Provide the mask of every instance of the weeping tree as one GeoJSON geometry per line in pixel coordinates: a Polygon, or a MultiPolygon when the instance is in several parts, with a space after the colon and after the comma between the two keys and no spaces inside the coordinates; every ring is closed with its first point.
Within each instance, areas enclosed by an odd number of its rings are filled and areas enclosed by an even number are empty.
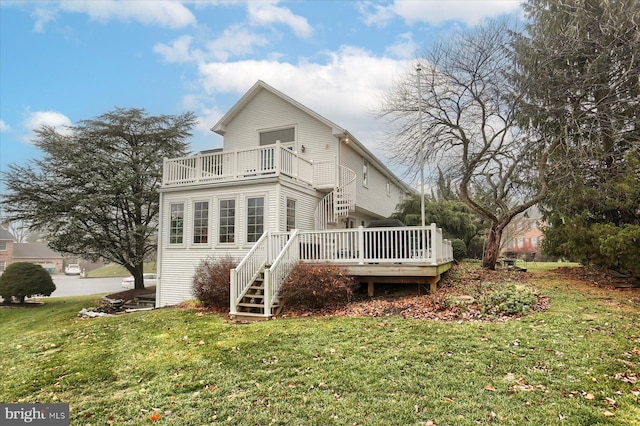
{"type": "Polygon", "coordinates": [[[122,265],[135,277],[135,289],[144,288],[143,264],[156,249],[159,202],[158,190],[161,184],[163,157],[178,157],[186,154],[188,137],[196,122],[194,114],[148,116],[142,109],[123,109],[119,108],[93,119],[81,121],[78,125],[60,130],[47,126],[37,129],[34,144],[43,151],[43,158],[34,160],[25,166],[11,165],[4,176],[8,191],[3,197],[3,203],[9,219],[30,223],[31,227],[45,233],[48,244],[52,249],[92,260],[104,259],[122,265]]]}
{"type": "Polygon", "coordinates": [[[395,163],[409,167],[408,172],[416,175],[426,163],[431,170],[441,170],[439,174],[455,183],[460,199],[489,223],[483,266],[491,269],[495,268],[503,231],[513,218],[545,198],[547,191],[545,170],[548,154],[553,148],[552,144],[541,149],[529,135],[518,126],[517,117],[521,94],[511,82],[510,74],[515,70],[511,48],[512,32],[507,21],[494,21],[438,43],[424,54],[415,73],[411,72],[396,82],[383,98],[380,115],[388,120],[395,144],[388,144],[384,148],[395,163]]]}
{"type": "Polygon", "coordinates": [[[552,166],[548,170],[549,196],[543,205],[546,218],[553,225],[545,230],[545,252],[589,263],[596,263],[640,276],[640,140],[640,3],[636,0],[528,0],[524,6],[528,19],[527,30],[516,39],[515,48],[518,64],[516,83],[526,87],[527,94],[522,105],[521,120],[542,143],[557,143],[559,147],[550,158],[552,166]],[[539,81],[538,85],[527,85],[532,79],[539,81]]]}

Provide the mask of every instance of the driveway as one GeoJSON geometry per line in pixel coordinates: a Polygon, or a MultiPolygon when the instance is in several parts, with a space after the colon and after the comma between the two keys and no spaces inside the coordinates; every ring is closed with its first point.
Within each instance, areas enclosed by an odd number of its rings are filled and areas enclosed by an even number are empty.
{"type": "Polygon", "coordinates": [[[75,296],[119,292],[124,290],[121,286],[122,277],[98,278],[82,278],[79,276],[69,276],[60,274],[51,276],[56,286],[56,290],[51,295],[51,297],[58,297],[75,296]]]}

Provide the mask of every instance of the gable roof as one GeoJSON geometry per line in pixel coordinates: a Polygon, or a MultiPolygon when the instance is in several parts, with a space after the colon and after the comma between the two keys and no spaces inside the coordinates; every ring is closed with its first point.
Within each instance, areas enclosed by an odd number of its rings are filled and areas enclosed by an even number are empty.
{"type": "Polygon", "coordinates": [[[232,121],[239,112],[251,102],[260,91],[266,90],[308,114],[326,125],[332,129],[332,133],[336,136],[343,135],[346,130],[312,110],[269,85],[262,80],[258,80],[223,117],[211,128],[212,131],[221,135],[225,134],[227,124],[232,121]]]}
{"type": "Polygon", "coordinates": [[[259,79],[240,99],[210,130],[222,136],[226,133],[226,127],[236,116],[236,115],[252,101],[260,91],[265,90],[271,93],[311,116],[331,128],[332,134],[337,138],[348,138],[351,148],[365,157],[370,163],[374,164],[391,180],[404,188],[405,192],[414,193],[417,191],[405,183],[399,178],[383,163],[375,156],[356,138],[345,129],[281,92],[259,79]]]}
{"type": "Polygon", "coordinates": [[[16,243],[13,247],[13,258],[18,259],[22,258],[29,259],[59,259],[64,257],[61,254],[49,248],[46,243],[16,243]]]}

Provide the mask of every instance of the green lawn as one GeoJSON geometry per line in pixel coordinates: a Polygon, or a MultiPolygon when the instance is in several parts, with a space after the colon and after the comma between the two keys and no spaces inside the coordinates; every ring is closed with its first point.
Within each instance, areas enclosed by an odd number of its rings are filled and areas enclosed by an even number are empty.
{"type": "MultiPolygon", "coordinates": [[[[125,277],[131,275],[125,268],[120,265],[115,264],[111,264],[94,270],[89,272],[86,276],[93,278],[118,277],[125,277]]],[[[154,262],[144,263],[144,273],[156,273],[156,263],[154,262]]]]}
{"type": "Polygon", "coordinates": [[[315,318],[281,319],[244,325],[232,325],[219,315],[173,308],[88,320],[76,318],[78,310],[95,304],[92,297],[47,300],[45,307],[24,309],[0,308],[0,402],[69,402],[73,425],[208,424],[251,425],[467,425],[488,424],[511,425],[640,425],[640,306],[630,293],[609,293],[577,283],[570,284],[543,270],[531,282],[551,298],[551,309],[512,321],[459,323],[407,320],[395,317],[373,318],[315,318]]]}

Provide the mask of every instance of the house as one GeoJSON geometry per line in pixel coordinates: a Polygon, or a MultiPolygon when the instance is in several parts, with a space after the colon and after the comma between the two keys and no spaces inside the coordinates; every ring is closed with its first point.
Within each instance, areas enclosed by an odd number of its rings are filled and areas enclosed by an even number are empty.
{"type": "Polygon", "coordinates": [[[542,250],[543,229],[545,225],[541,214],[538,208],[534,206],[530,208],[521,214],[517,215],[505,229],[503,233],[503,247],[501,251],[502,255],[508,257],[518,258],[529,261],[541,258],[542,250]]]}
{"type": "Polygon", "coordinates": [[[16,243],[14,236],[7,230],[0,226],[0,273],[4,271],[11,263],[18,262],[27,262],[40,265],[51,273],[62,273],[64,260],[62,255],[52,250],[44,243],[16,243]]]}
{"type": "MultiPolygon", "coordinates": [[[[241,262],[232,274],[232,299],[239,303],[250,287],[256,287],[256,281],[265,282],[255,298],[265,302],[262,314],[268,316],[271,302],[277,303],[277,286],[286,276],[287,271],[299,260],[364,265],[369,260],[385,261],[389,252],[419,261],[428,255],[433,261],[439,253],[426,246],[436,241],[437,228],[387,231],[365,229],[372,220],[389,217],[398,203],[415,191],[404,183],[348,131],[259,80],[210,130],[223,136],[223,148],[199,153],[186,158],[164,159],[163,182],[160,192],[160,220],[159,224],[157,306],[171,305],[192,298],[191,284],[194,271],[201,261],[208,257],[233,257],[241,262]],[[381,239],[385,232],[396,233],[372,251],[373,239],[381,239]]],[[[231,313],[237,309],[232,300],[231,313]]]]}

